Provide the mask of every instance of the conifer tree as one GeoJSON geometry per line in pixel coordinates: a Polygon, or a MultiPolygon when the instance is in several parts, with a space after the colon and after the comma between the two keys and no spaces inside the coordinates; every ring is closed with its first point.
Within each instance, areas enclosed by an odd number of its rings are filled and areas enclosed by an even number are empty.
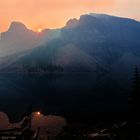
{"type": "Polygon", "coordinates": [[[137,65],[135,68],[135,69],[133,81],[133,89],[131,94],[131,98],[132,112],[133,119],[140,120],[140,79],[137,65]]]}

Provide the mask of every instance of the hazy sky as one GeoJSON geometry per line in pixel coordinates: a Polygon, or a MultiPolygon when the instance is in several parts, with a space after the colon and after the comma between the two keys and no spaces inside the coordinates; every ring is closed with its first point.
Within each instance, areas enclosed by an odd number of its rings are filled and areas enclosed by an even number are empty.
{"type": "Polygon", "coordinates": [[[51,28],[55,28],[64,26],[67,20],[71,18],[78,18],[81,14],[88,13],[106,13],[119,16],[135,18],[135,19],[140,20],[140,0],[1,0],[0,3],[0,31],[6,31],[8,27],[12,21],[19,21],[24,23],[29,28],[36,30],[39,28],[43,28],[46,27],[51,28]]]}

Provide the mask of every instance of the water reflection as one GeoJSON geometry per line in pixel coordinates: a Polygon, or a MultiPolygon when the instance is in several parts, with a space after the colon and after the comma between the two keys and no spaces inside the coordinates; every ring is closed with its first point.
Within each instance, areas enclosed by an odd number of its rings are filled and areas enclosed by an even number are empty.
{"type": "Polygon", "coordinates": [[[25,112],[29,104],[33,105],[35,110],[39,109],[46,114],[51,114],[71,116],[75,116],[80,114],[85,115],[87,114],[91,116],[98,112],[103,113],[107,111],[122,110],[122,112],[126,109],[128,105],[127,100],[128,94],[122,89],[121,85],[112,79],[106,80],[105,77],[97,77],[95,73],[69,73],[65,74],[54,74],[50,75],[30,74],[0,74],[0,110],[8,113],[13,119],[17,119],[24,112],[25,112]]]}

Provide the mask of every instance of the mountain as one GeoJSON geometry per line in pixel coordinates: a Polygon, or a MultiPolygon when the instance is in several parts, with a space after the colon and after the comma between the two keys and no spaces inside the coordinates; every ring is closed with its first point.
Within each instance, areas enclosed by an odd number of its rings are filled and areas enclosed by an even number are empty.
{"type": "Polygon", "coordinates": [[[29,50],[34,47],[39,45],[40,43],[40,36],[39,34],[28,29],[26,27],[24,24],[17,22],[12,22],[8,30],[9,31],[4,32],[1,34],[0,47],[0,56],[2,57],[10,55],[17,53],[19,53],[29,50]]]}
{"type": "Polygon", "coordinates": [[[16,61],[21,57],[27,54],[34,48],[35,48],[40,45],[45,43],[45,44],[47,43],[58,36],[59,36],[60,32],[60,29],[53,30],[49,29],[44,29],[41,33],[35,32],[29,29],[23,24],[19,22],[12,22],[8,30],[8,31],[1,33],[0,48],[0,62],[1,68],[7,67],[12,64],[16,61]]]}
{"type": "MultiPolygon", "coordinates": [[[[121,69],[120,64],[122,62],[126,64],[123,69],[124,73],[130,63],[126,63],[128,60],[134,63],[131,65],[133,70],[133,65],[135,66],[140,61],[135,61],[135,59],[139,60],[140,56],[140,39],[139,41],[140,33],[140,23],[132,19],[124,18],[117,17],[103,14],[89,14],[87,15],[82,15],[79,20],[75,19],[71,19],[67,22],[66,26],[61,29],[61,32],[57,33],[60,34],[54,38],[47,43],[38,47],[34,48],[31,52],[15,62],[8,67],[9,70],[14,69],[20,67],[20,69],[25,69],[31,67],[35,69],[39,67],[42,71],[42,66],[48,67],[61,67],[65,72],[70,71],[78,71],[82,72],[101,71],[111,73],[115,73],[116,69],[121,69]]],[[[22,27],[22,33],[24,28],[26,27],[22,27]]]]}

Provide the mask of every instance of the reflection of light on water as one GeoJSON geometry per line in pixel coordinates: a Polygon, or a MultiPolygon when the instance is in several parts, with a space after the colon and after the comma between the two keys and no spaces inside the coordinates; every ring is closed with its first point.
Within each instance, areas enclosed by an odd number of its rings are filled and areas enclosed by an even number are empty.
{"type": "Polygon", "coordinates": [[[35,112],[33,113],[33,117],[41,117],[42,115],[40,111],[35,112]]]}
{"type": "Polygon", "coordinates": [[[33,128],[39,126],[37,127],[41,127],[41,124],[44,117],[43,113],[42,115],[40,111],[37,111],[33,113],[32,116],[32,126],[33,128]]]}
{"type": "Polygon", "coordinates": [[[41,114],[39,111],[35,113],[38,115],[39,117],[41,114]]]}

